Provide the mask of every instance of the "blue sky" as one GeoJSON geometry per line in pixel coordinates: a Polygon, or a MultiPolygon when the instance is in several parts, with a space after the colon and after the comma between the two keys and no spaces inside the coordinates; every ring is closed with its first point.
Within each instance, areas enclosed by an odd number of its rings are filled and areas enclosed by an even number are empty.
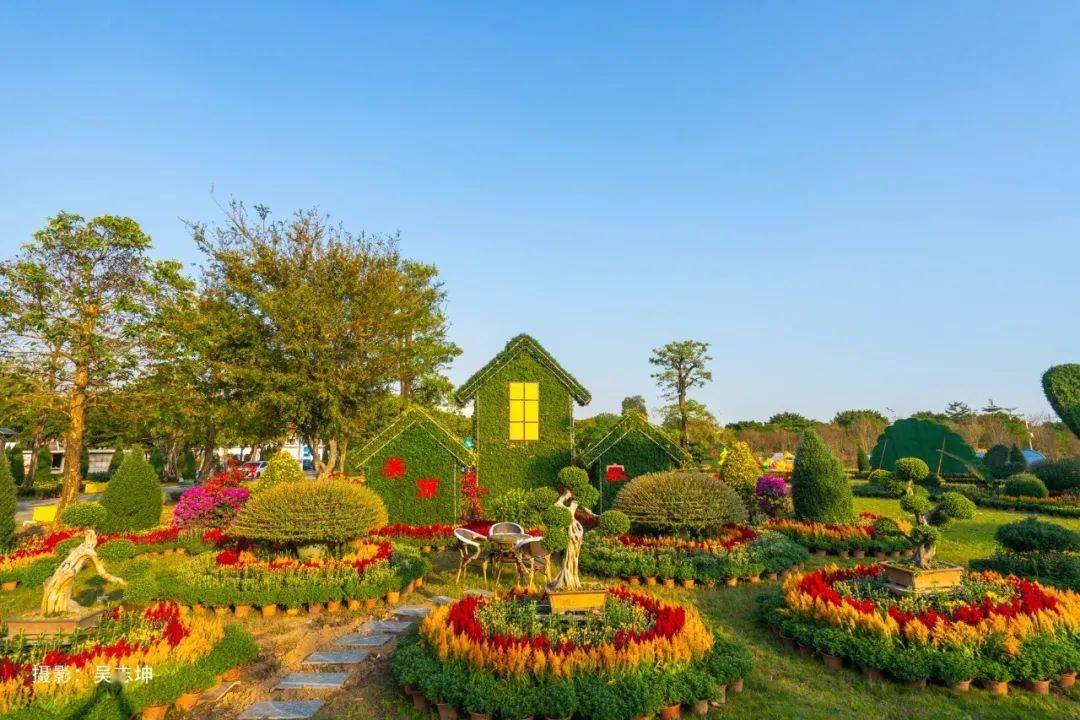
{"type": "Polygon", "coordinates": [[[0,256],[9,256],[54,211],[130,214],[155,238],[157,255],[199,261],[180,218],[216,221],[214,196],[266,203],[279,214],[316,204],[354,230],[401,231],[406,254],[439,265],[447,285],[452,336],[465,350],[450,374],[461,382],[519,331],[537,336],[595,395],[583,415],[616,408],[624,395],[640,394],[659,407],[647,360],[652,347],[687,336],[712,342],[714,382],[697,394],[724,422],[792,410],[823,419],[844,408],[939,409],[954,398],[979,406],[989,398],[1029,413],[1049,412],[1038,379],[1048,365],[1079,360],[1080,212],[1080,5],[1073,3],[681,3],[373,5],[187,2],[176,5],[7,3],[0,8],[0,138],[0,256]]]}

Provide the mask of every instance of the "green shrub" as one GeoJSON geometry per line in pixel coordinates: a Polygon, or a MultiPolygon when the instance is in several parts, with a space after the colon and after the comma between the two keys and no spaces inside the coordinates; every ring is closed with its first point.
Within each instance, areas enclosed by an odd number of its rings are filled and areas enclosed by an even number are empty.
{"type": "Polygon", "coordinates": [[[1006,548],[1019,553],[1053,551],[1080,551],[1080,533],[1069,529],[1055,523],[1042,522],[1032,516],[1021,521],[999,526],[995,532],[995,539],[1006,548]]]}
{"type": "Polygon", "coordinates": [[[580,506],[591,508],[599,499],[599,491],[591,484],[587,471],[578,467],[568,466],[560,469],[557,478],[557,486],[571,492],[580,506]]]}
{"type": "Polygon", "coordinates": [[[78,546],[83,542],[83,537],[80,536],[70,538],[59,543],[55,547],[55,552],[56,556],[62,559],[66,557],[69,552],[78,546]]]}
{"type": "Polygon", "coordinates": [[[604,535],[617,536],[626,534],[630,529],[631,523],[629,518],[625,513],[618,510],[609,510],[600,514],[598,519],[597,530],[604,535]]]}
{"type": "Polygon", "coordinates": [[[732,444],[720,468],[720,479],[737,492],[745,505],[749,509],[756,507],[755,490],[757,479],[762,473],[760,464],[754,456],[748,444],[742,441],[737,441],[732,444]]]}
{"type": "Polygon", "coordinates": [[[119,468],[107,485],[100,502],[107,512],[102,529],[112,532],[148,529],[158,525],[161,518],[163,499],[159,480],[139,449],[126,454],[119,468]]]}
{"type": "Polygon", "coordinates": [[[119,469],[126,453],[126,449],[119,446],[115,448],[109,464],[107,470],[109,477],[115,474],[119,469]]]}
{"type": "Polygon", "coordinates": [[[108,512],[104,506],[98,502],[83,502],[70,506],[61,513],[61,520],[64,525],[83,528],[88,527],[100,530],[104,528],[108,512]]]}
{"type": "Polygon", "coordinates": [[[640,476],[627,482],[616,498],[616,508],[626,514],[634,525],[651,532],[689,533],[702,534],[715,531],[725,524],[746,522],[747,512],[738,494],[728,485],[710,474],[679,471],[665,471],[640,476]]]}
{"type": "Polygon", "coordinates": [[[233,537],[286,545],[297,545],[315,543],[341,544],[350,540],[367,536],[369,531],[385,525],[387,518],[386,509],[378,495],[367,486],[336,480],[280,483],[253,495],[237,516],[228,533],[233,537]]]}
{"type": "Polygon", "coordinates": [[[795,460],[792,476],[792,497],[796,518],[826,523],[842,523],[850,521],[853,515],[853,498],[850,483],[840,462],[833,456],[819,436],[813,430],[807,429],[803,434],[795,460]]]}
{"type": "Polygon", "coordinates": [[[515,522],[525,528],[536,527],[540,522],[540,516],[543,510],[555,501],[544,506],[538,506],[528,490],[516,488],[508,491],[492,500],[489,504],[486,514],[498,522],[515,522]]]}
{"type": "Polygon", "coordinates": [[[1022,473],[1011,476],[1007,479],[1002,494],[1013,497],[1023,497],[1044,498],[1048,497],[1049,493],[1045,484],[1035,475],[1028,473],[1022,473]]]}
{"type": "Polygon", "coordinates": [[[187,480],[194,480],[198,470],[196,463],[195,456],[191,449],[189,447],[183,451],[181,466],[181,473],[183,478],[187,480]]]}
{"type": "Polygon", "coordinates": [[[869,472],[871,468],[870,460],[867,454],[860,445],[857,450],[857,456],[856,460],[857,466],[857,470],[861,473],[869,472]]]}
{"type": "Polygon", "coordinates": [[[154,445],[151,449],[148,462],[154,470],[155,474],[160,478],[164,476],[164,458],[160,448],[154,445]]]}
{"type": "Polygon", "coordinates": [[[18,505],[17,490],[6,455],[1,455],[0,460],[0,548],[8,548],[13,544],[15,533],[15,515],[18,505]]]}
{"type": "Polygon", "coordinates": [[[905,482],[919,483],[928,476],[930,471],[927,463],[920,458],[914,457],[905,457],[897,460],[893,471],[897,478],[905,482]]]}
{"type": "Polygon", "coordinates": [[[104,560],[115,561],[125,560],[134,556],[137,551],[135,543],[130,540],[122,538],[106,541],[97,548],[98,555],[104,560]]]}
{"type": "Polygon", "coordinates": [[[266,465],[260,478],[258,486],[260,490],[285,482],[301,482],[307,480],[301,465],[288,451],[280,450],[271,456],[266,465]]]}
{"type": "Polygon", "coordinates": [[[980,571],[989,570],[1005,575],[1015,575],[1036,580],[1063,589],[1076,591],[1080,590],[1080,555],[1075,552],[1042,551],[1034,552],[1015,552],[1007,550],[997,552],[989,558],[972,560],[970,564],[972,569],[980,571]]]}
{"type": "Polygon", "coordinates": [[[7,451],[10,472],[17,486],[23,485],[25,481],[25,471],[23,457],[23,450],[19,445],[15,445],[7,451]]]}
{"type": "Polygon", "coordinates": [[[528,493],[528,502],[531,507],[538,512],[541,512],[553,504],[560,498],[558,493],[554,488],[544,487],[534,489],[528,493]]]}
{"type": "Polygon", "coordinates": [[[1032,465],[1031,472],[1044,482],[1048,490],[1058,492],[1080,492],[1080,458],[1067,458],[1054,461],[1044,461],[1032,465]]]}
{"type": "Polygon", "coordinates": [[[36,461],[36,472],[34,480],[36,484],[49,482],[52,476],[52,453],[49,447],[43,447],[39,449],[36,461]]]}
{"type": "Polygon", "coordinates": [[[930,518],[930,522],[937,525],[943,525],[952,520],[972,519],[976,511],[976,505],[968,498],[959,492],[946,492],[940,496],[930,518]]]}

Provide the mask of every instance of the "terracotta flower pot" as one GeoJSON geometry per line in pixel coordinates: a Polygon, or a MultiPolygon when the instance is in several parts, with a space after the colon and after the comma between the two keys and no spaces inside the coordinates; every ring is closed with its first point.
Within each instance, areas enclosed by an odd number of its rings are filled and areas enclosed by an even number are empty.
{"type": "Polygon", "coordinates": [[[715,589],[717,586],[717,582],[713,580],[709,580],[704,583],[705,587],[708,589],[715,589]]]}
{"type": "Polygon", "coordinates": [[[645,579],[646,585],[653,586],[657,584],[657,578],[654,576],[646,576],[645,579]]]}
{"type": "Polygon", "coordinates": [[[202,615],[206,612],[206,608],[201,604],[194,604],[191,606],[191,610],[194,615],[202,615]]]}
{"type": "Polygon", "coordinates": [[[726,686],[721,685],[716,689],[717,694],[710,702],[711,705],[716,706],[726,704],[727,695],[726,686]]]}
{"type": "Polygon", "coordinates": [[[679,718],[681,709],[681,704],[674,704],[660,709],[660,717],[664,720],[676,720],[679,718]]]}
{"type": "Polygon", "coordinates": [[[414,708],[421,711],[428,711],[430,706],[426,697],[419,690],[415,690],[410,693],[414,708]]]}
{"type": "Polygon", "coordinates": [[[341,607],[341,602],[337,600],[331,600],[326,603],[326,608],[329,613],[336,613],[340,611],[341,607]]]}
{"type": "Polygon", "coordinates": [[[178,555],[186,555],[188,551],[184,548],[176,548],[174,552],[178,555]]]}
{"type": "Polygon", "coordinates": [[[632,719],[634,720],[653,720],[653,716],[649,715],[640,715],[642,716],[637,716],[632,719]]]}
{"type": "Polygon", "coordinates": [[[377,605],[378,600],[375,598],[368,598],[363,601],[363,606],[365,610],[370,610],[374,609],[377,605]]]}
{"type": "Polygon", "coordinates": [[[214,614],[219,617],[228,615],[230,611],[230,608],[226,606],[221,607],[214,607],[214,614]]]}
{"type": "Polygon", "coordinates": [[[852,555],[856,558],[865,558],[866,554],[864,550],[855,550],[852,555]]]}
{"type": "Polygon", "coordinates": [[[696,715],[703,716],[707,715],[709,711],[709,700],[699,700],[694,703],[693,707],[693,711],[696,715]]]}
{"type": "Polygon", "coordinates": [[[10,580],[4,582],[0,585],[0,589],[6,592],[14,591],[18,585],[19,580],[10,580]]]}
{"type": "Polygon", "coordinates": [[[778,579],[778,573],[774,572],[770,572],[765,575],[766,580],[771,581],[777,581],[778,579]]]}
{"type": "Polygon", "coordinates": [[[322,613],[324,606],[320,603],[312,603],[307,606],[307,614],[310,616],[316,616],[322,613]]]}
{"type": "Polygon", "coordinates": [[[398,603],[400,599],[400,591],[390,591],[386,593],[386,605],[392,605],[398,603]]]}
{"type": "Polygon", "coordinates": [[[983,687],[994,694],[1003,695],[1008,695],[1008,681],[983,680],[983,687]]]}
{"type": "Polygon", "coordinates": [[[781,635],[780,638],[782,644],[785,649],[789,651],[795,651],[797,648],[797,644],[795,640],[791,638],[781,635]]]}
{"type": "Polygon", "coordinates": [[[1067,673],[1063,673],[1059,676],[1058,685],[1063,688],[1068,688],[1075,685],[1077,674],[1076,672],[1071,672],[1067,673]]]}
{"type": "Polygon", "coordinates": [[[843,668],[843,657],[823,653],[821,657],[824,665],[830,669],[837,670],[843,668]]]}
{"type": "Polygon", "coordinates": [[[814,551],[815,556],[823,557],[827,555],[827,551],[824,549],[818,549],[814,551]]]}
{"type": "Polygon", "coordinates": [[[842,558],[846,558],[850,557],[850,552],[846,549],[839,552],[839,556],[842,558]]]}
{"type": "Polygon", "coordinates": [[[900,552],[895,550],[888,553],[888,557],[892,559],[896,559],[900,557],[900,552]]]}
{"type": "Polygon", "coordinates": [[[665,588],[675,588],[675,578],[664,578],[663,583],[665,588]]]}
{"type": "Polygon", "coordinates": [[[489,713],[470,712],[470,720],[491,720],[493,714],[489,713]]]}
{"type": "Polygon", "coordinates": [[[688,589],[693,589],[695,585],[694,579],[686,579],[682,581],[683,588],[688,589]]]}
{"type": "Polygon", "coordinates": [[[955,692],[961,693],[962,692],[968,692],[970,689],[971,680],[967,679],[954,684],[950,686],[950,689],[955,692]]]}
{"type": "Polygon", "coordinates": [[[300,609],[296,607],[288,607],[285,611],[286,616],[294,617],[299,615],[300,609]]]}
{"type": "Polygon", "coordinates": [[[799,653],[805,657],[812,657],[814,652],[812,647],[798,642],[798,649],[799,653]]]}
{"type": "Polygon", "coordinates": [[[883,680],[884,676],[883,676],[882,672],[876,669],[868,667],[862,667],[861,670],[864,677],[870,680],[883,680]]]}
{"type": "Polygon", "coordinates": [[[1024,682],[1024,688],[1027,690],[1039,695],[1048,695],[1050,691],[1050,680],[1029,680],[1024,682]]]}
{"type": "Polygon", "coordinates": [[[198,701],[200,693],[183,693],[175,702],[175,706],[181,710],[187,712],[194,708],[198,701]]]}
{"type": "Polygon", "coordinates": [[[745,579],[751,584],[758,584],[760,581],[760,575],[755,575],[745,579]]]}
{"type": "Polygon", "coordinates": [[[441,703],[436,704],[439,720],[457,720],[458,714],[456,709],[449,705],[441,703]]]}
{"type": "Polygon", "coordinates": [[[162,555],[167,556],[172,555],[175,549],[171,548],[167,548],[162,551],[162,555]]]}
{"type": "Polygon", "coordinates": [[[887,556],[885,552],[883,551],[876,551],[873,556],[877,559],[885,559],[887,556]]]}
{"type": "Polygon", "coordinates": [[[730,577],[725,579],[725,585],[729,587],[736,587],[738,584],[738,578],[734,577],[730,577]]]}
{"type": "Polygon", "coordinates": [[[544,715],[545,720],[571,720],[572,716],[550,716],[544,715]]]}
{"type": "Polygon", "coordinates": [[[744,683],[744,678],[736,678],[726,685],[726,692],[731,693],[740,693],[743,691],[744,683]]]}
{"type": "Polygon", "coordinates": [[[234,667],[225,671],[222,675],[222,679],[227,682],[238,681],[241,675],[241,671],[239,667],[234,667]]]}
{"type": "Polygon", "coordinates": [[[419,588],[423,586],[424,582],[424,578],[422,576],[417,578],[414,582],[414,586],[415,588],[419,588]]]}
{"type": "Polygon", "coordinates": [[[910,687],[920,689],[927,687],[927,681],[924,677],[923,679],[913,680],[908,681],[907,684],[910,687]]]}
{"type": "Polygon", "coordinates": [[[251,605],[236,605],[234,608],[234,613],[235,617],[240,618],[245,618],[249,616],[251,609],[251,605]]]}
{"type": "Polygon", "coordinates": [[[265,605],[261,607],[261,610],[263,617],[273,617],[277,615],[278,608],[276,604],[271,604],[269,605],[265,605]]]}
{"type": "Polygon", "coordinates": [[[141,713],[141,720],[164,720],[169,705],[158,705],[144,708],[141,713]]]}
{"type": "Polygon", "coordinates": [[[350,611],[359,611],[362,607],[362,601],[355,599],[349,599],[347,602],[347,609],[350,611]]]}
{"type": "Polygon", "coordinates": [[[430,553],[432,550],[432,546],[430,545],[426,545],[422,546],[422,551],[426,553],[430,553]]]}

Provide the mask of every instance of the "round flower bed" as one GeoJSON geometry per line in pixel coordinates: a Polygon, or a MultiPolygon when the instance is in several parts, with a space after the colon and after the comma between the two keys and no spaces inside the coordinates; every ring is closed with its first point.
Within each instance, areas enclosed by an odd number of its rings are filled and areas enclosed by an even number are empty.
{"type": "Polygon", "coordinates": [[[587,536],[580,561],[582,569],[604,577],[628,578],[632,585],[642,581],[649,585],[661,581],[668,585],[679,583],[691,588],[698,583],[711,587],[719,583],[736,584],[740,580],[755,582],[764,574],[773,577],[807,560],[809,554],[804,548],[777,533],[759,534],[751,528],[740,526],[727,526],[718,538],[699,540],[663,536],[659,537],[620,536],[613,538],[587,536]]]}
{"type": "Polygon", "coordinates": [[[1048,680],[1059,679],[1070,685],[1080,664],[1080,594],[1045,587],[1025,579],[988,573],[966,573],[959,587],[939,594],[897,596],[886,588],[882,565],[866,565],[845,569],[831,567],[789,576],[780,594],[763,601],[764,617],[789,645],[799,644],[804,652],[820,652],[828,665],[839,666],[845,659],[863,668],[867,674],[882,673],[917,685],[932,680],[963,690],[975,677],[992,684],[1023,680],[1035,689],[1044,689],[1048,680]]]}
{"type": "Polygon", "coordinates": [[[270,616],[279,605],[295,610],[307,605],[309,611],[317,611],[326,603],[335,609],[342,602],[374,601],[385,596],[394,603],[396,594],[408,589],[430,569],[430,562],[413,548],[382,543],[357,542],[339,557],[313,557],[301,559],[290,556],[258,556],[250,550],[231,547],[192,560],[174,574],[160,575],[150,587],[138,586],[135,595],[171,599],[194,606],[221,608],[262,608],[270,616]]]}
{"type": "Polygon", "coordinates": [[[888,554],[895,556],[910,551],[914,546],[900,533],[910,529],[903,521],[893,521],[887,518],[880,520],[871,513],[862,513],[857,522],[848,524],[829,524],[789,519],[768,519],[762,524],[762,528],[780,533],[812,551],[822,554],[853,555],[860,557],[867,555],[882,557],[888,554]],[[885,525],[895,532],[885,532],[885,525]]]}
{"type": "Polygon", "coordinates": [[[741,679],[750,669],[745,649],[710,634],[694,609],[668,603],[621,588],[612,588],[601,612],[581,617],[540,613],[542,597],[516,593],[499,600],[470,596],[431,611],[416,634],[406,639],[395,653],[391,669],[405,689],[441,706],[444,715],[451,708],[487,717],[495,714],[508,720],[532,717],[623,718],[649,716],[666,707],[665,717],[674,717],[682,703],[695,704],[699,712],[707,711],[709,700],[721,698],[728,683],[741,685],[741,679]]]}
{"type": "Polygon", "coordinates": [[[0,713],[6,718],[54,718],[87,717],[124,719],[146,707],[168,706],[182,695],[199,692],[213,686],[222,673],[253,660],[258,651],[250,636],[235,626],[226,627],[216,618],[181,616],[177,604],[162,603],[140,611],[113,610],[107,613],[97,627],[76,637],[68,644],[53,642],[24,643],[17,639],[0,644],[0,713]],[[122,697],[96,691],[103,679],[124,685],[122,697]]]}

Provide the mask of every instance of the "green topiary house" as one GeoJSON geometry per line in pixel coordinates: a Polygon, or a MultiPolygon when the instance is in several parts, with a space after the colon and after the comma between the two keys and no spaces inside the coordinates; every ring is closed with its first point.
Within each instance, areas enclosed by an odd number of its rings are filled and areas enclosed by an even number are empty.
{"type": "Polygon", "coordinates": [[[454,395],[460,403],[473,402],[473,433],[479,481],[493,498],[512,488],[530,488],[553,485],[558,471],[571,463],[574,451],[573,404],[586,405],[591,399],[590,393],[535,340],[527,335],[519,335],[508,342],[504,349],[460,387],[454,395]]]}
{"type": "Polygon", "coordinates": [[[690,454],[662,430],[649,423],[646,417],[637,412],[629,412],[604,437],[578,455],[578,461],[591,472],[593,480],[601,491],[599,510],[610,508],[618,491],[627,480],[643,474],[689,466],[694,462],[690,454]]]}
{"type": "Polygon", "coordinates": [[[360,472],[365,476],[367,484],[383,499],[391,523],[403,523],[416,525],[457,523],[461,519],[462,503],[460,484],[464,470],[477,465],[477,459],[464,443],[420,408],[414,406],[409,408],[354,455],[350,454],[348,468],[353,473],[360,472]]]}

